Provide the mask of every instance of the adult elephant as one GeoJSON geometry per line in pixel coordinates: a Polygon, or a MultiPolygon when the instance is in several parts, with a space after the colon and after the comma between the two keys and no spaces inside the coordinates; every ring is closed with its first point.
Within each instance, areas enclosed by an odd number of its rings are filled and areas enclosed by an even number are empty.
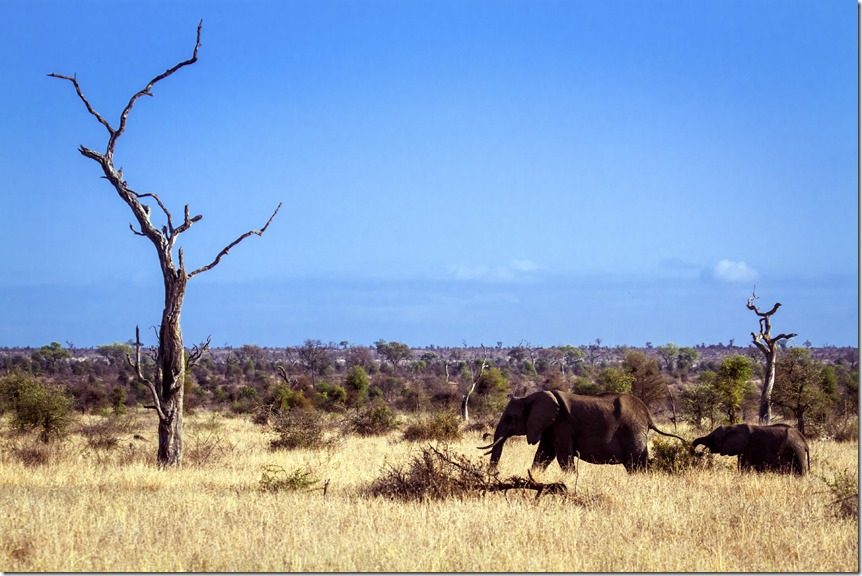
{"type": "Polygon", "coordinates": [[[495,430],[493,443],[478,449],[490,449],[492,467],[498,464],[505,441],[511,436],[526,435],[529,445],[539,443],[532,466],[545,469],[555,458],[563,470],[570,470],[576,457],[593,464],[623,464],[628,472],[645,469],[648,461],[647,435],[650,430],[688,442],[681,437],[661,431],[654,424],[648,409],[640,399],[628,394],[603,393],[597,396],[578,395],[554,390],[537,392],[521,398],[512,398],[505,409],[495,430]]]}
{"type": "Polygon", "coordinates": [[[693,440],[693,446],[703,445],[712,452],[724,455],[737,456],[738,470],[772,471],[805,475],[810,469],[810,457],[808,444],[803,434],[797,429],[785,424],[762,425],[738,424],[720,426],[707,435],[693,440]]]}

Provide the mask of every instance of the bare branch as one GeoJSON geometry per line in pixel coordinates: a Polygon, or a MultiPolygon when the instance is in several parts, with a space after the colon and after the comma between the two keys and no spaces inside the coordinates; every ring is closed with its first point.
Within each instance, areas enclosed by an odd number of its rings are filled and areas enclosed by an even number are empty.
{"type": "Polygon", "coordinates": [[[186,364],[186,370],[189,370],[196,366],[204,353],[210,348],[211,342],[211,336],[208,336],[207,340],[199,345],[194,345],[193,350],[189,353],[189,358],[186,364]]]}
{"type": "Polygon", "coordinates": [[[85,105],[89,113],[93,115],[109,132],[112,136],[115,132],[108,122],[96,111],[93,108],[87,99],[83,94],[77,81],[76,76],[67,76],[54,73],[47,74],[51,77],[69,80],[74,86],[79,97],[85,105]]]}
{"type": "Polygon", "coordinates": [[[128,364],[134,369],[137,376],[149,389],[152,394],[154,402],[153,408],[157,411],[159,418],[164,422],[166,418],[162,408],[161,401],[156,387],[153,382],[146,378],[143,374],[141,367],[141,358],[140,351],[141,345],[138,326],[136,327],[135,358],[134,363],[130,355],[126,357],[128,364]]]}
{"type": "Polygon", "coordinates": [[[221,258],[228,254],[231,249],[247,238],[253,235],[262,236],[282,206],[281,201],[264,226],[259,230],[252,230],[247,232],[239,237],[222,250],[211,263],[195,270],[187,275],[190,278],[202,272],[208,271],[214,267],[220,262],[221,258]]]}
{"type": "Polygon", "coordinates": [[[112,131],[106,153],[107,155],[112,156],[117,139],[121,136],[124,131],[129,113],[139,98],[144,95],[153,96],[151,90],[156,83],[171,75],[182,67],[193,64],[197,61],[198,51],[201,45],[200,40],[202,25],[202,19],[197,28],[197,36],[192,58],[181,62],[150,80],[146,87],[132,96],[121,115],[119,125],[116,131],[112,131]]]}
{"type": "MultiPolygon", "coordinates": [[[[154,199],[166,216],[168,224],[169,229],[173,229],[172,219],[172,215],[156,194],[152,193],[138,193],[128,188],[126,189],[131,193],[138,199],[140,199],[148,197],[154,199]]],[[[147,208],[145,205],[145,209],[147,208]]]]}
{"type": "Polygon", "coordinates": [[[783,339],[789,340],[796,337],[798,335],[795,333],[786,334],[782,333],[774,337],[772,341],[777,342],[783,339]]]}
{"type": "Polygon", "coordinates": [[[184,214],[185,218],[182,225],[175,229],[171,228],[171,244],[173,244],[175,238],[182,233],[189,229],[191,225],[201,220],[204,217],[201,215],[197,215],[193,217],[190,217],[189,206],[185,204],[184,214]]]}
{"type": "Polygon", "coordinates": [[[197,61],[198,51],[201,45],[200,40],[202,25],[202,19],[197,27],[197,38],[192,57],[176,65],[155,77],[141,90],[132,96],[121,115],[119,125],[117,129],[112,128],[108,122],[92,107],[88,100],[83,94],[75,76],[69,76],[53,73],[47,75],[51,77],[68,80],[73,84],[79,97],[86,107],[89,113],[93,115],[109,132],[110,136],[105,154],[106,159],[111,163],[117,139],[124,133],[128,116],[137,100],[144,95],[152,96],[152,89],[154,85],[183,67],[192,64],[197,61]]]}

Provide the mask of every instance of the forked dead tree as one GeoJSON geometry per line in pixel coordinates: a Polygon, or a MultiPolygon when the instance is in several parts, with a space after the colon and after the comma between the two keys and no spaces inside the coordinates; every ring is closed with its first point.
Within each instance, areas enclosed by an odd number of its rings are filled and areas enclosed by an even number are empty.
{"type": "MultiPolygon", "coordinates": [[[[465,423],[469,423],[469,419],[468,404],[470,395],[475,391],[477,384],[488,367],[487,356],[484,345],[481,345],[483,353],[483,356],[478,375],[475,375],[473,368],[472,363],[468,363],[471,377],[471,382],[470,386],[462,397],[461,406],[461,415],[462,419],[465,423]]],[[[447,381],[448,379],[448,364],[447,366],[447,381]]],[[[463,346],[466,348],[466,341],[463,346]]]]}
{"type": "Polygon", "coordinates": [[[144,375],[141,362],[139,330],[136,330],[136,343],[135,358],[127,358],[139,377],[151,391],[159,421],[159,444],[157,458],[160,467],[176,466],[181,468],[183,455],[183,400],[185,372],[208,348],[210,340],[191,351],[188,365],[185,359],[180,314],[188,281],[195,276],[216,266],[231,249],[252,235],[262,236],[281,207],[281,202],[261,230],[251,230],[241,235],[220,251],[210,263],[187,273],[182,246],[177,249],[177,262],[173,254],[177,239],[193,225],[202,219],[201,215],[191,215],[188,204],[184,209],[184,217],[177,226],[171,213],[155,193],[139,193],[131,188],[121,170],[114,167],[114,154],[117,142],[125,131],[127,119],[133,107],[142,96],[153,96],[152,90],[155,84],[197,61],[202,25],[202,20],[197,27],[197,36],[192,57],[177,64],[152,79],[144,88],[133,95],[121,113],[118,125],[114,127],[94,109],[82,91],[76,77],[52,73],[48,75],[71,82],[88,112],[107,129],[109,136],[105,152],[99,152],[80,145],[79,151],[82,155],[95,161],[100,165],[104,176],[131,210],[138,224],[138,228],[129,225],[134,234],[149,239],[156,249],[164,281],[164,308],[158,332],[158,344],[153,355],[155,362],[155,377],[151,380],[144,375]],[[167,222],[159,227],[151,221],[152,210],[144,201],[155,202],[167,222]]]}
{"type": "Polygon", "coordinates": [[[798,335],[794,333],[786,334],[782,333],[774,337],[771,336],[771,317],[782,304],[777,302],[768,312],[760,312],[753,303],[757,298],[754,289],[752,294],[749,298],[746,307],[754,312],[759,317],[760,332],[751,334],[753,344],[765,355],[765,375],[759,408],[759,424],[769,424],[772,416],[771,405],[771,396],[775,381],[776,361],[779,349],[779,343],[783,340],[790,340],[798,335]]]}

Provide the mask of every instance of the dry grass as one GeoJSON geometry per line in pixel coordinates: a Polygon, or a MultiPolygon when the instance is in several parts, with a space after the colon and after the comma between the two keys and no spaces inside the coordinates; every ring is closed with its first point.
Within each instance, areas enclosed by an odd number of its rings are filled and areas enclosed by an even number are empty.
{"type": "MultiPolygon", "coordinates": [[[[538,480],[565,483],[578,498],[544,496],[536,501],[534,492],[491,493],[483,497],[404,502],[366,496],[367,487],[393,466],[409,463],[425,444],[403,442],[398,431],[384,437],[350,438],[322,450],[269,451],[270,437],[248,421],[197,414],[187,420],[186,469],[161,471],[154,466],[155,426],[151,414],[140,414],[133,423],[118,430],[116,447],[75,434],[60,448],[52,448],[32,462],[23,457],[27,442],[11,435],[0,418],[0,571],[399,571],[590,571],[729,571],[858,572],[858,518],[836,515],[833,495],[825,481],[858,468],[858,443],[812,442],[812,474],[804,478],[737,473],[732,458],[723,458],[718,467],[679,474],[651,473],[628,475],[622,467],[580,464],[578,474],[563,474],[554,463],[538,480]],[[286,474],[309,469],[329,490],[264,490],[260,483],[268,466],[282,467],[286,474]]],[[[522,441],[509,440],[501,462],[501,476],[525,475],[534,449],[522,441]]],[[[480,436],[469,432],[450,448],[478,461],[480,436]]]]}

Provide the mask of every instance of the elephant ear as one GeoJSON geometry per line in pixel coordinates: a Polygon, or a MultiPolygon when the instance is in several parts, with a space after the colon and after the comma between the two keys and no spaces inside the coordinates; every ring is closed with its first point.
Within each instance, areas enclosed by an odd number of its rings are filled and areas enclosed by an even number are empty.
{"type": "Polygon", "coordinates": [[[539,440],[542,434],[555,420],[560,409],[560,407],[555,397],[550,392],[544,391],[535,394],[532,399],[528,408],[527,421],[526,419],[527,438],[528,444],[536,444],[539,440]]]}
{"type": "Polygon", "coordinates": [[[720,455],[737,455],[744,451],[748,444],[751,434],[751,428],[747,425],[741,424],[733,427],[726,435],[719,451],[720,455]]]}

